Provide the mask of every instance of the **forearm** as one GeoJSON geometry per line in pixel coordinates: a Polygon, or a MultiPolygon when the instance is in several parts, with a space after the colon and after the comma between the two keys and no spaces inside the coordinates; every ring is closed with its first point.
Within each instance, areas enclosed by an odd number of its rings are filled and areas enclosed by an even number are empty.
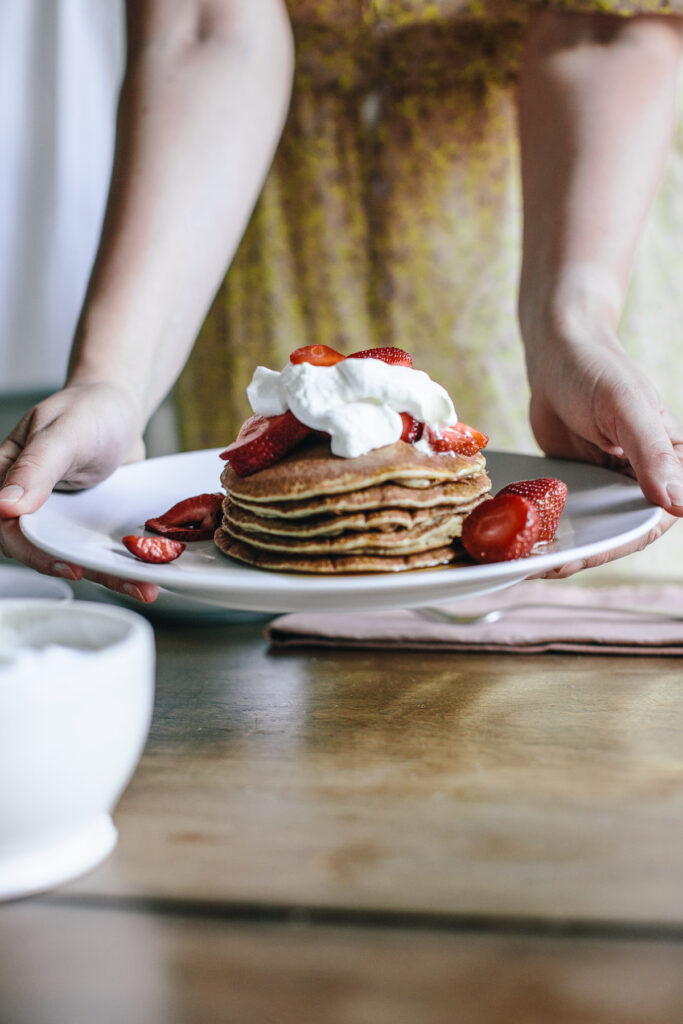
{"type": "Polygon", "coordinates": [[[672,136],[681,35],[679,19],[649,16],[627,19],[601,15],[558,14],[545,11],[532,20],[520,85],[519,108],[524,210],[523,264],[519,300],[520,322],[529,360],[545,345],[550,335],[570,333],[585,320],[612,338],[619,318],[639,232],[658,183],[672,136]]]}
{"type": "Polygon", "coordinates": [[[265,177],[286,115],[291,78],[292,54],[286,15],[277,0],[128,0],[128,62],[120,99],[114,167],[105,223],[70,362],[69,383],[104,381],[127,388],[145,420],[174,382],[188,354],[211,301],[237,247],[265,177]]]}

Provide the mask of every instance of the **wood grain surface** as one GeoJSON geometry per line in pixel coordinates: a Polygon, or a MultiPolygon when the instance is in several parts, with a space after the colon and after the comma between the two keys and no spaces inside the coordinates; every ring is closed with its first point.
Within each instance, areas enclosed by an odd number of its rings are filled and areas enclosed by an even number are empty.
{"type": "Polygon", "coordinates": [[[3,949],[0,959],[1,1018],[4,1024],[288,1024],[528,1024],[680,1024],[683,1001],[682,947],[669,942],[615,941],[509,935],[474,935],[416,930],[316,926],[302,922],[283,924],[234,922],[189,915],[149,915],[115,909],[74,908],[52,899],[3,909],[0,919],[3,949]]]}
{"type": "Polygon", "coordinates": [[[0,1024],[355,1024],[676,1024],[683,1019],[683,690],[680,660],[581,656],[508,656],[373,652],[273,653],[260,639],[261,626],[159,624],[156,629],[159,663],[154,721],[144,757],[117,810],[118,848],[100,868],[56,892],[0,908],[0,1024]]]}
{"type": "Polygon", "coordinates": [[[272,654],[260,640],[260,626],[158,628],[159,676],[154,724],[145,756],[117,812],[120,846],[106,864],[70,888],[80,894],[129,894],[182,899],[492,916],[679,925],[683,922],[683,686],[680,660],[565,656],[500,656],[365,652],[272,654]]]}

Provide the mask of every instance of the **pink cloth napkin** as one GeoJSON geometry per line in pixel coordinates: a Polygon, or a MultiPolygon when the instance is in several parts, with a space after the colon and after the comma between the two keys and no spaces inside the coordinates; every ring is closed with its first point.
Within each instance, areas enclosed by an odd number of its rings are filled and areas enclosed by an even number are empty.
{"type": "Polygon", "coordinates": [[[678,656],[683,654],[683,621],[605,612],[613,606],[631,606],[683,613],[683,587],[672,585],[633,585],[592,588],[566,584],[561,581],[528,581],[484,597],[460,600],[439,608],[457,615],[482,613],[495,608],[512,607],[533,601],[537,606],[508,613],[495,623],[459,625],[427,621],[411,610],[351,613],[295,613],[282,616],[272,621],[264,634],[271,644],[281,646],[345,647],[399,650],[403,649],[524,653],[541,653],[551,651],[678,656]],[[568,604],[579,605],[579,609],[562,607],[568,604]]]}

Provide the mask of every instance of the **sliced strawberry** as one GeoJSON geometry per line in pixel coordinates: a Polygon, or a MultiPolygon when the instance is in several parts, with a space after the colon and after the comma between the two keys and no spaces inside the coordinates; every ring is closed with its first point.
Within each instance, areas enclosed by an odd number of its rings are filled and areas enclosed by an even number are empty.
{"type": "Polygon", "coordinates": [[[532,503],[519,495],[511,494],[501,494],[492,499],[482,502],[463,521],[461,541],[467,552],[478,561],[487,563],[511,560],[527,556],[539,538],[538,512],[532,503]]]}
{"type": "Polygon", "coordinates": [[[254,415],[243,424],[236,439],[219,456],[229,462],[233,470],[240,476],[247,476],[276,463],[311,433],[310,428],[303,424],[289,411],[273,417],[254,415]]]}
{"type": "Polygon", "coordinates": [[[204,493],[186,499],[176,504],[161,516],[148,519],[145,524],[146,529],[180,541],[191,541],[212,539],[221,515],[223,495],[219,493],[204,493]]]}
{"type": "Polygon", "coordinates": [[[127,535],[122,538],[123,545],[137,558],[148,563],[165,563],[175,560],[185,549],[185,544],[167,537],[148,537],[137,535],[127,535]]]}
{"type": "Polygon", "coordinates": [[[567,486],[563,481],[553,478],[539,478],[532,480],[519,481],[507,485],[501,489],[500,494],[517,494],[531,502],[536,507],[539,517],[539,541],[551,541],[555,536],[560,518],[567,499],[567,486]]]}
{"type": "Polygon", "coordinates": [[[315,345],[305,346],[296,349],[291,353],[289,358],[291,363],[298,364],[304,362],[319,366],[331,366],[347,358],[327,345],[319,344],[315,345]]]}
{"type": "Polygon", "coordinates": [[[474,455],[488,444],[488,437],[479,431],[463,423],[459,422],[452,426],[443,425],[436,428],[427,427],[427,439],[434,452],[450,452],[466,455],[474,455]]]}
{"type": "Polygon", "coordinates": [[[403,424],[403,428],[400,440],[409,443],[413,443],[420,439],[423,431],[424,424],[416,419],[411,415],[407,413],[400,413],[403,424]]]}
{"type": "Polygon", "coordinates": [[[411,355],[400,348],[388,346],[383,346],[360,351],[351,354],[347,358],[363,359],[374,358],[389,364],[411,367],[413,364],[411,355]]]}

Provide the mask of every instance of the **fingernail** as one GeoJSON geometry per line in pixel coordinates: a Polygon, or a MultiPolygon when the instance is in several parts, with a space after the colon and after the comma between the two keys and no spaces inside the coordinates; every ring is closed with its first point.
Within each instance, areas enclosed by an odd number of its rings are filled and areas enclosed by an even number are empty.
{"type": "Polygon", "coordinates": [[[0,491],[0,501],[3,501],[9,504],[18,502],[25,493],[24,488],[19,485],[13,484],[5,487],[0,491]]]}
{"type": "Polygon", "coordinates": [[[674,482],[666,484],[666,491],[672,505],[683,507],[683,484],[674,482]]]}
{"type": "Polygon", "coordinates": [[[140,601],[144,601],[144,597],[140,589],[136,585],[129,583],[125,583],[122,588],[122,592],[131,597],[135,599],[140,601]]]}
{"type": "Polygon", "coordinates": [[[578,559],[577,561],[571,562],[563,566],[561,571],[563,579],[564,578],[579,572],[586,568],[586,562],[578,559]]]}
{"type": "Polygon", "coordinates": [[[78,576],[71,566],[66,563],[60,562],[54,562],[51,567],[51,571],[55,574],[61,577],[75,581],[78,579],[78,576]]]}

